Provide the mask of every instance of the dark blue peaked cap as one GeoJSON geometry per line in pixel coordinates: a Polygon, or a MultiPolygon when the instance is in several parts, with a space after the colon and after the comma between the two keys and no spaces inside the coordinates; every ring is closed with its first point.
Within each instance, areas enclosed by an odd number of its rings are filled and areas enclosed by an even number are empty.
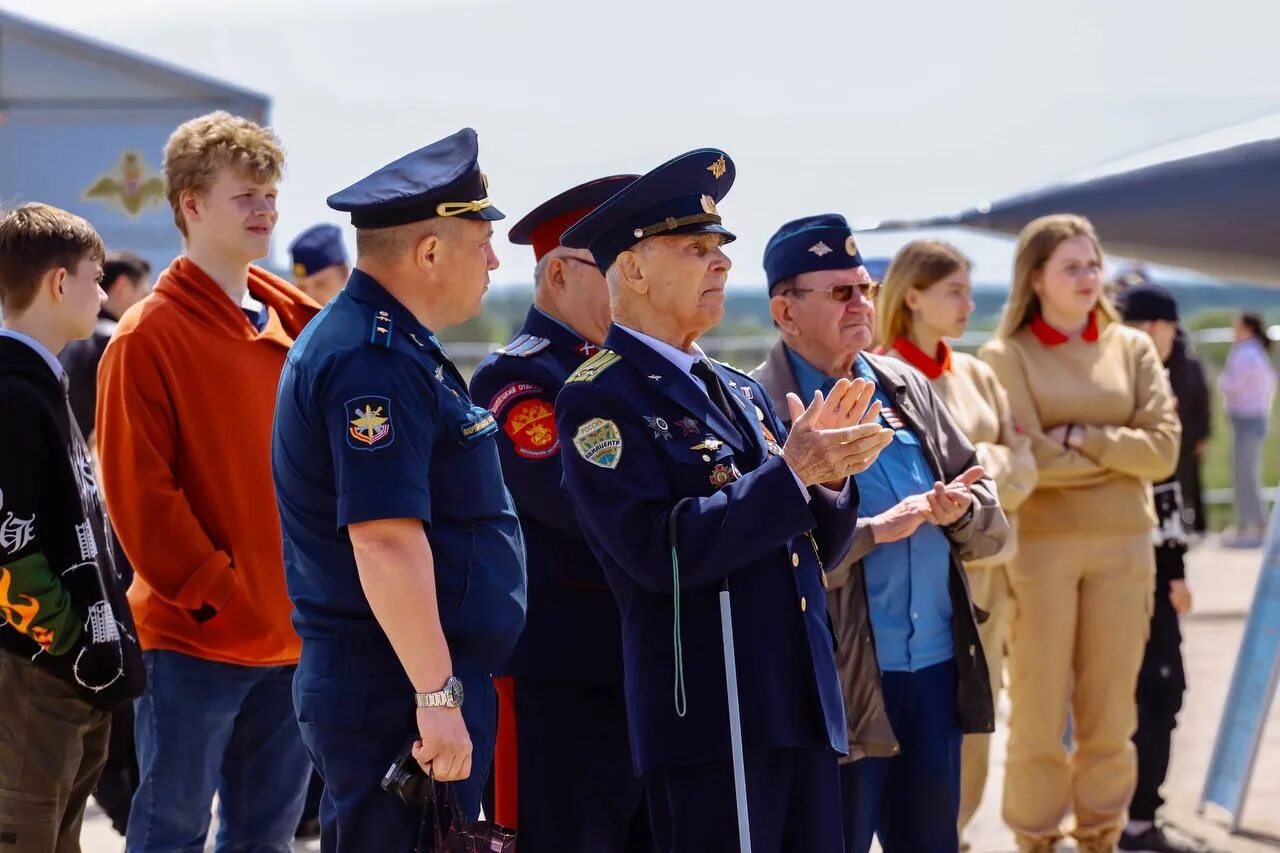
{"type": "Polygon", "coordinates": [[[737,237],[722,226],[716,205],[731,188],[736,174],[733,162],[724,151],[706,147],[683,154],[647,173],[614,195],[564,233],[560,241],[562,245],[590,250],[601,272],[607,270],[619,254],[644,239],[655,236],[696,233],[715,233],[724,235],[726,243],[737,237]]]}
{"type": "Polygon", "coordinates": [[[855,268],[864,264],[848,223],[841,214],[828,213],[796,219],[782,225],[769,240],[764,251],[764,265],[770,293],[779,281],[802,273],[825,270],[855,268]]]}
{"type": "Polygon", "coordinates": [[[326,223],[312,226],[296,237],[289,247],[293,265],[293,273],[296,278],[302,278],[316,273],[331,266],[347,264],[346,250],[343,243],[341,230],[338,226],[326,223]]]}
{"type": "Polygon", "coordinates": [[[469,127],[402,157],[328,198],[327,203],[333,209],[350,213],[352,225],[358,229],[372,229],[398,226],[437,217],[455,216],[474,220],[499,220],[506,217],[491,204],[488,194],[488,183],[478,164],[478,142],[476,132],[469,127]]]}

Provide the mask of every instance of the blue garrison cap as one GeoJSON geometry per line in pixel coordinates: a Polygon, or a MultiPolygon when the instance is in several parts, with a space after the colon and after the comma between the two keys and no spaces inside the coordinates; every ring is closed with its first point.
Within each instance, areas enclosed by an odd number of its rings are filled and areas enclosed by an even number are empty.
{"type": "Polygon", "coordinates": [[[411,153],[383,167],[352,185],[328,197],[327,204],[333,209],[350,213],[352,225],[358,229],[372,229],[398,226],[437,217],[455,216],[468,219],[499,220],[505,216],[492,205],[487,192],[488,183],[478,164],[478,142],[476,132],[470,128],[465,128],[452,135],[411,153]]]}
{"type": "Polygon", "coordinates": [[[347,256],[340,228],[332,224],[318,224],[304,231],[289,245],[295,278],[302,278],[316,273],[331,266],[343,265],[347,263],[347,256]]]}
{"type": "Polygon", "coordinates": [[[616,193],[640,177],[631,173],[600,178],[574,187],[542,203],[513,226],[509,233],[511,243],[533,246],[535,257],[539,259],[558,246],[564,232],[616,193]]]}
{"type": "Polygon", "coordinates": [[[782,225],[768,241],[764,254],[764,265],[770,293],[779,281],[803,273],[823,270],[856,268],[864,263],[849,226],[843,216],[838,214],[822,214],[793,220],[782,225]]]}
{"type": "Polygon", "coordinates": [[[620,253],[649,237],[693,233],[715,233],[723,235],[729,243],[737,237],[722,226],[716,205],[729,191],[736,174],[733,162],[725,152],[710,147],[683,154],[659,166],[622,189],[566,231],[559,240],[563,246],[589,249],[601,271],[607,270],[620,253]]]}

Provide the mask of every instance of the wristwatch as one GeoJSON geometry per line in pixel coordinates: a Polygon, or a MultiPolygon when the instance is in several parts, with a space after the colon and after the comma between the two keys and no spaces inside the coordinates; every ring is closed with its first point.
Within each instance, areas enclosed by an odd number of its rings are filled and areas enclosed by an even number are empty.
{"type": "Polygon", "coordinates": [[[427,693],[415,693],[415,702],[417,708],[458,708],[462,706],[464,695],[462,682],[456,676],[451,676],[441,690],[427,693]]]}

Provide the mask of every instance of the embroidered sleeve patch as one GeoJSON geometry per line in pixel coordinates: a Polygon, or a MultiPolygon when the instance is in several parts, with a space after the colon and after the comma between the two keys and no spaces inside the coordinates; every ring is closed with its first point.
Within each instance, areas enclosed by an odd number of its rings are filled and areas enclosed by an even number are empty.
{"type": "Polygon", "coordinates": [[[574,445],[580,456],[589,463],[608,469],[615,469],[619,464],[623,448],[623,444],[618,426],[615,422],[599,418],[593,418],[581,424],[574,435],[574,445]]]}
{"type": "Polygon", "coordinates": [[[394,430],[391,418],[391,401],[387,397],[371,396],[352,399],[346,403],[348,426],[346,439],[349,446],[358,450],[375,450],[388,446],[394,441],[394,430]]]}
{"type": "Polygon", "coordinates": [[[525,400],[511,407],[505,420],[504,429],[519,456],[530,459],[541,459],[557,454],[559,447],[558,436],[555,423],[553,405],[544,399],[534,398],[525,400]]]}

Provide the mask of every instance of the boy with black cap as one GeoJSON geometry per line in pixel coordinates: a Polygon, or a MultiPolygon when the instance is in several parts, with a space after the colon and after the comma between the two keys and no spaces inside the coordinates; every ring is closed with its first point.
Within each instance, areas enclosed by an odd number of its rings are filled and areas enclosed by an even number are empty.
{"type": "MultiPolygon", "coordinates": [[[[1168,771],[1172,735],[1186,686],[1182,655],[1179,616],[1191,611],[1192,599],[1185,578],[1184,559],[1187,548],[1183,525],[1180,487],[1176,473],[1153,487],[1158,526],[1154,532],[1156,568],[1154,609],[1137,688],[1138,727],[1133,737],[1138,757],[1138,779],[1129,810],[1129,820],[1118,843],[1119,850],[1158,853],[1182,853],[1193,849],[1170,839],[1156,822],[1156,813],[1164,801],[1159,792],[1168,771]]],[[[1124,289],[1118,297],[1126,324],[1148,333],[1169,373],[1175,396],[1181,401],[1174,365],[1179,357],[1178,312],[1176,302],[1166,289],[1148,282],[1124,289]]]]}

